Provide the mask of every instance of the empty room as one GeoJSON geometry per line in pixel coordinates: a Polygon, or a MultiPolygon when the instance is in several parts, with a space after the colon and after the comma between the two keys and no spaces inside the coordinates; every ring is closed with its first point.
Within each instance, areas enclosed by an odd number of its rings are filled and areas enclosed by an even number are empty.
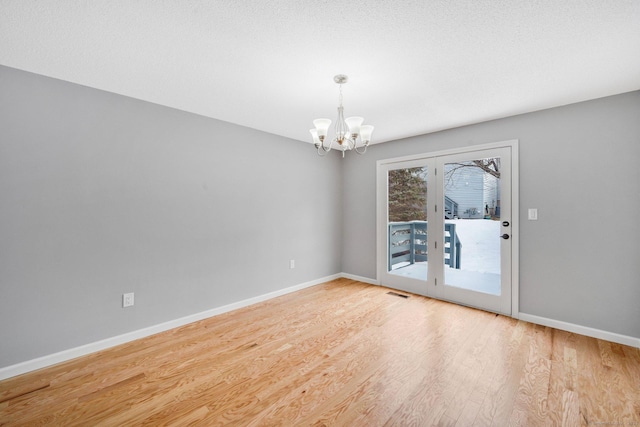
{"type": "Polygon", "coordinates": [[[0,0],[0,426],[54,425],[431,426],[639,426],[640,419],[640,0],[500,1],[389,0],[375,1],[166,1],[0,0]]]}

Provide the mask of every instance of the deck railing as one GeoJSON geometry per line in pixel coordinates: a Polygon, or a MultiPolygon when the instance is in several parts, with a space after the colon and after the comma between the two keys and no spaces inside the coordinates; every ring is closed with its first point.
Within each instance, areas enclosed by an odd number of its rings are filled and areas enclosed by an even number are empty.
{"type": "Polygon", "coordinates": [[[448,218],[457,218],[459,217],[458,210],[458,203],[453,200],[447,196],[445,195],[444,205],[445,207],[445,217],[448,218]]]}
{"type": "MultiPolygon", "coordinates": [[[[423,262],[428,260],[427,240],[427,221],[411,221],[407,222],[389,222],[388,227],[388,270],[390,271],[393,265],[403,262],[407,262],[410,264],[417,262],[423,262]]],[[[445,223],[445,264],[457,269],[461,269],[461,253],[462,245],[456,232],[456,225],[451,223],[445,223]]]]}

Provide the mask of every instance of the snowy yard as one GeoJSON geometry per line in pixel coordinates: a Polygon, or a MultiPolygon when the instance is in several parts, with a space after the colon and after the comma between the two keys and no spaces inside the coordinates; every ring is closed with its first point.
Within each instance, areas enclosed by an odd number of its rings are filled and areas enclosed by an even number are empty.
{"type": "MultiPolygon", "coordinates": [[[[445,283],[450,286],[474,290],[499,296],[501,283],[500,278],[500,221],[477,219],[458,219],[445,221],[456,225],[456,232],[462,245],[461,256],[461,269],[445,268],[445,283]]],[[[428,262],[420,262],[412,265],[404,263],[394,265],[392,273],[398,275],[421,280],[426,280],[428,262]]]]}
{"type": "Polygon", "coordinates": [[[456,225],[456,231],[462,244],[461,268],[462,270],[500,274],[500,221],[487,220],[481,219],[458,219],[445,221],[456,225]]]}

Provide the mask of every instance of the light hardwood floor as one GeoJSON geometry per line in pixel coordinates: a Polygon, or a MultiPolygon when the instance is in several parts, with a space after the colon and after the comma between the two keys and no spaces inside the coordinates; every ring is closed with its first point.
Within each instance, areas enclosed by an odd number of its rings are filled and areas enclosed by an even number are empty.
{"type": "Polygon", "coordinates": [[[128,426],[132,425],[353,426],[509,426],[640,426],[640,350],[520,321],[514,319],[414,295],[407,299],[387,294],[391,290],[345,279],[339,279],[35,372],[0,382],[0,425],[128,426]]]}

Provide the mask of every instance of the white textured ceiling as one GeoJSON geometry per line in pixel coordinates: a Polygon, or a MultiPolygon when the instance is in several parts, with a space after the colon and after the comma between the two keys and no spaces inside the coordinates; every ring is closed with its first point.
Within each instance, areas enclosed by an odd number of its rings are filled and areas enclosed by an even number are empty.
{"type": "Polygon", "coordinates": [[[352,0],[348,1],[328,0],[0,0],[0,64],[243,125],[307,142],[313,118],[326,117],[335,121],[338,91],[332,76],[344,72],[351,80],[344,87],[345,115],[360,115],[376,127],[373,142],[380,142],[640,89],[640,0],[352,0]]]}

